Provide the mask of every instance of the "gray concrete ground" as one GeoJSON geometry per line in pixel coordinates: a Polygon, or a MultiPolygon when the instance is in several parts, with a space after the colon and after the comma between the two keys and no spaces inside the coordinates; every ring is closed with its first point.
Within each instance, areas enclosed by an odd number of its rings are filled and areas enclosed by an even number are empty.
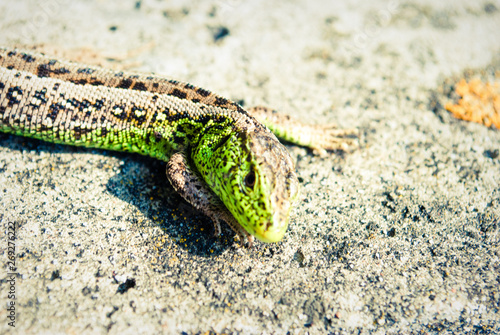
{"type": "Polygon", "coordinates": [[[500,332],[500,187],[500,130],[457,120],[442,108],[450,95],[448,82],[469,73],[491,79],[500,69],[500,1],[287,1],[277,2],[229,0],[211,1],[26,1],[0,1],[0,45],[41,45],[55,52],[93,51],[110,66],[157,73],[201,86],[248,105],[267,105],[314,123],[336,122],[343,127],[359,127],[362,147],[350,154],[334,153],[325,158],[313,156],[307,149],[290,146],[301,180],[302,194],[283,242],[270,245],[259,243],[251,250],[238,248],[231,231],[226,230],[223,238],[214,238],[210,221],[194,211],[176,195],[166,181],[164,164],[139,156],[56,145],[0,134],[0,219],[4,230],[0,245],[1,262],[7,270],[8,222],[19,223],[16,231],[15,328],[8,326],[7,296],[11,285],[4,270],[1,283],[0,332],[21,334],[52,333],[86,334],[199,333],[285,334],[370,333],[456,333],[487,334],[500,332]]]}

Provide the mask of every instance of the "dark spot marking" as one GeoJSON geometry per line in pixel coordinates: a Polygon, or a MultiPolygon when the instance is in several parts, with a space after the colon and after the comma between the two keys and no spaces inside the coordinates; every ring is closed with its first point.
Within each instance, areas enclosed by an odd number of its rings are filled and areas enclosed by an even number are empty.
{"type": "Polygon", "coordinates": [[[3,82],[0,82],[0,89],[4,89],[5,85],[3,82]]]}
{"type": "MultiPolygon", "coordinates": [[[[213,122],[216,123],[224,123],[226,120],[227,119],[219,115],[213,117],[213,122]]],[[[218,126],[216,127],[220,127],[222,126],[218,126]]]]}
{"type": "Polygon", "coordinates": [[[492,13],[496,12],[498,10],[494,3],[488,3],[484,5],[484,11],[489,14],[492,13]]]}
{"type": "Polygon", "coordinates": [[[70,69],[69,71],[68,69],[63,67],[64,68],[56,69],[53,71],[55,74],[65,74],[70,73],[70,69]]]}
{"type": "Polygon", "coordinates": [[[127,114],[125,110],[125,105],[116,105],[112,107],[113,111],[113,115],[119,119],[123,120],[126,118],[127,114]],[[117,113],[118,112],[120,113],[117,113]]]}
{"type": "Polygon", "coordinates": [[[220,97],[216,97],[214,104],[214,105],[219,106],[223,106],[227,104],[228,102],[228,100],[224,98],[220,97]]]}
{"type": "Polygon", "coordinates": [[[202,88],[199,88],[195,91],[199,94],[204,97],[210,96],[211,92],[202,88]]]}
{"type": "Polygon", "coordinates": [[[95,101],[94,107],[99,111],[103,108],[105,103],[105,99],[103,98],[104,99],[99,99],[95,101]]]}
{"type": "Polygon", "coordinates": [[[128,89],[132,86],[133,82],[132,80],[128,79],[123,79],[119,84],[118,88],[128,89]]]}
{"type": "Polygon", "coordinates": [[[35,91],[34,95],[34,99],[35,98],[40,101],[40,104],[35,104],[31,102],[30,101],[29,105],[35,108],[39,108],[40,105],[45,104],[46,104],[48,100],[47,100],[46,96],[47,90],[46,88],[41,89],[43,90],[39,90],[35,91]]]}
{"type": "Polygon", "coordinates": [[[192,102],[197,103],[201,102],[200,101],[200,99],[194,98],[193,97],[192,102]]]}
{"type": "Polygon", "coordinates": [[[79,108],[80,104],[81,103],[77,100],[72,98],[70,98],[66,100],[66,104],[70,104],[72,107],[79,108]]]}
{"type": "Polygon", "coordinates": [[[130,289],[135,287],[136,285],[136,281],[133,277],[132,279],[128,279],[123,283],[118,286],[117,293],[118,293],[122,294],[126,292],[130,289]]]}
{"type": "Polygon", "coordinates": [[[9,65],[8,67],[7,65],[7,69],[11,70],[15,68],[14,67],[13,65],[9,65]]]}
{"type": "Polygon", "coordinates": [[[221,146],[222,146],[230,139],[231,135],[226,135],[225,137],[221,138],[219,142],[218,142],[214,148],[214,151],[218,150],[221,146]]]}
{"type": "Polygon", "coordinates": [[[7,55],[10,57],[15,56],[17,54],[16,51],[10,51],[7,55]]]}
{"type": "Polygon", "coordinates": [[[57,75],[60,74],[66,74],[71,72],[67,69],[63,67],[58,69],[52,69],[49,67],[53,65],[57,62],[55,60],[51,60],[48,64],[41,64],[37,67],[37,71],[36,75],[39,77],[50,77],[52,73],[57,75]]]}
{"type": "Polygon", "coordinates": [[[98,80],[94,80],[89,83],[94,86],[100,86],[105,84],[101,81],[98,80]]]}
{"type": "Polygon", "coordinates": [[[23,53],[21,58],[25,61],[29,63],[34,62],[36,59],[32,56],[28,54],[24,53],[23,53]]]}
{"type": "Polygon", "coordinates": [[[159,83],[153,83],[153,88],[157,89],[159,87],[159,83]]]}
{"type": "MultiPolygon", "coordinates": [[[[183,112],[179,112],[175,113],[167,114],[167,121],[174,122],[178,121],[182,119],[184,119],[188,117],[187,113],[183,112]]],[[[180,125],[181,126],[180,124],[178,127],[178,129],[180,125]]]]}
{"type": "Polygon", "coordinates": [[[137,121],[139,125],[146,121],[146,114],[147,114],[144,109],[134,106],[131,110],[130,116],[137,121]],[[141,116],[137,116],[138,112],[140,112],[141,116]]]}
{"type": "Polygon", "coordinates": [[[54,114],[57,115],[58,112],[62,110],[63,111],[67,108],[60,103],[52,103],[49,107],[49,111],[54,114]]]}
{"type": "Polygon", "coordinates": [[[47,69],[47,65],[43,64],[39,64],[41,65],[38,65],[36,75],[41,78],[46,77],[47,77],[51,74],[50,73],[49,69],[47,69]]]}
{"type": "Polygon", "coordinates": [[[19,96],[22,96],[23,92],[21,88],[19,86],[15,86],[9,88],[6,96],[8,100],[8,106],[10,106],[10,107],[16,104],[19,104],[21,101],[19,96]]]}
{"type": "Polygon", "coordinates": [[[77,85],[84,85],[88,83],[89,82],[85,79],[79,79],[75,80],[69,80],[72,82],[77,85]]]}
{"type": "Polygon", "coordinates": [[[186,131],[183,124],[178,124],[176,128],[175,134],[176,133],[182,134],[186,133],[186,131]]]}
{"type": "Polygon", "coordinates": [[[52,126],[48,126],[44,124],[41,124],[40,127],[40,131],[44,132],[45,130],[45,132],[52,129],[52,126]]]}
{"type": "MultiPolygon", "coordinates": [[[[201,116],[197,119],[195,120],[197,123],[206,124],[212,119],[212,116],[208,115],[204,115],[202,116],[201,116]]],[[[214,126],[210,127],[210,128],[214,128],[212,127],[214,126]]],[[[208,127],[206,130],[209,129],[208,127]]]]}
{"type": "Polygon", "coordinates": [[[81,69],[77,69],[77,73],[82,74],[82,73],[85,74],[91,74],[96,71],[95,70],[90,68],[79,68],[81,69]]]}
{"type": "Polygon", "coordinates": [[[221,27],[215,27],[217,28],[213,29],[213,34],[214,42],[216,42],[219,40],[220,40],[229,35],[230,32],[228,28],[223,26],[219,26],[221,27]]]}
{"type": "Polygon", "coordinates": [[[165,115],[170,116],[170,109],[168,107],[164,107],[166,108],[162,111],[165,115]]]}
{"type": "Polygon", "coordinates": [[[499,157],[499,150],[497,149],[488,149],[483,152],[483,156],[487,157],[491,159],[494,159],[499,157]]]}
{"type": "Polygon", "coordinates": [[[56,119],[58,114],[58,110],[54,110],[56,109],[52,110],[47,116],[52,120],[53,123],[56,119]]]}
{"type": "Polygon", "coordinates": [[[237,105],[236,104],[237,110],[238,112],[244,114],[244,115],[248,115],[247,111],[242,108],[241,106],[237,105]]]}
{"type": "Polygon", "coordinates": [[[184,138],[186,137],[182,136],[178,136],[177,134],[174,134],[173,138],[173,142],[177,144],[183,144],[184,142],[184,138]]]}
{"type": "Polygon", "coordinates": [[[136,82],[132,89],[135,90],[142,91],[146,91],[147,89],[146,85],[142,82],[136,82]]]}
{"type": "MultiPolygon", "coordinates": [[[[101,128],[101,135],[102,137],[106,137],[106,136],[110,131],[109,132],[105,126],[104,126],[102,127],[101,128]]],[[[101,121],[104,122],[104,121],[105,120],[101,121]]]]}
{"type": "Polygon", "coordinates": [[[187,96],[188,95],[184,92],[183,92],[178,89],[174,89],[171,94],[172,95],[177,97],[181,99],[185,99],[187,96]]]}

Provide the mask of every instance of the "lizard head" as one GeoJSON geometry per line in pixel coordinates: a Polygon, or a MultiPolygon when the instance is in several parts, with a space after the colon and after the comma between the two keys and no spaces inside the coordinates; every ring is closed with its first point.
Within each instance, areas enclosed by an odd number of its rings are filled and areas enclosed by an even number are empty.
{"type": "Polygon", "coordinates": [[[212,171],[204,177],[210,187],[220,198],[238,222],[248,233],[265,242],[276,242],[282,239],[288,226],[291,209],[298,196],[299,184],[293,162],[288,151],[268,129],[259,129],[248,132],[235,132],[223,139],[217,146],[209,163],[211,167],[204,171],[212,171]]]}

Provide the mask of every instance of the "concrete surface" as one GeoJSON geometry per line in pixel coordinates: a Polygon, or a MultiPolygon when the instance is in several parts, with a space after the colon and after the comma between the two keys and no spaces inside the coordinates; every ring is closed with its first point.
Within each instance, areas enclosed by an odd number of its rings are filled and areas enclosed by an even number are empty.
{"type": "Polygon", "coordinates": [[[205,87],[249,106],[267,105],[314,123],[336,122],[343,127],[358,127],[362,133],[360,149],[349,154],[333,153],[327,158],[314,157],[307,149],[289,146],[301,178],[302,194],[283,242],[270,245],[259,243],[251,250],[237,248],[233,234],[227,229],[223,238],[212,238],[213,226],[176,196],[166,180],[163,164],[144,157],[50,144],[0,134],[0,220],[5,230],[0,245],[1,262],[8,271],[8,222],[16,222],[16,326],[8,326],[7,295],[10,285],[5,270],[1,283],[0,333],[137,334],[146,333],[195,334],[236,333],[247,334],[408,333],[456,333],[487,334],[500,332],[500,158],[500,131],[452,118],[443,106],[452,96],[449,84],[466,73],[492,80],[494,72],[500,70],[500,1],[275,1],[106,1],[0,1],[0,45],[43,45],[51,50],[76,54],[83,49],[97,52],[99,60],[120,68],[157,73],[205,87]]]}

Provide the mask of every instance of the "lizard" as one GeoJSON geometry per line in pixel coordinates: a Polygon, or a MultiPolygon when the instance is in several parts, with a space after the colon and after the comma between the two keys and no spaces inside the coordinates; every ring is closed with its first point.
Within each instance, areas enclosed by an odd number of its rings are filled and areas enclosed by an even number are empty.
{"type": "Polygon", "coordinates": [[[156,75],[118,71],[56,59],[39,52],[0,47],[0,131],[55,143],[136,153],[149,156],[166,162],[166,175],[175,190],[191,205],[213,220],[216,235],[221,234],[221,222],[226,222],[251,248],[255,237],[262,242],[278,242],[283,238],[289,223],[291,210],[299,195],[299,182],[291,155],[278,138],[323,152],[327,150],[346,149],[357,145],[355,129],[340,130],[334,126],[321,126],[305,125],[268,107],[256,107],[245,110],[237,103],[197,86],[156,75]]]}

